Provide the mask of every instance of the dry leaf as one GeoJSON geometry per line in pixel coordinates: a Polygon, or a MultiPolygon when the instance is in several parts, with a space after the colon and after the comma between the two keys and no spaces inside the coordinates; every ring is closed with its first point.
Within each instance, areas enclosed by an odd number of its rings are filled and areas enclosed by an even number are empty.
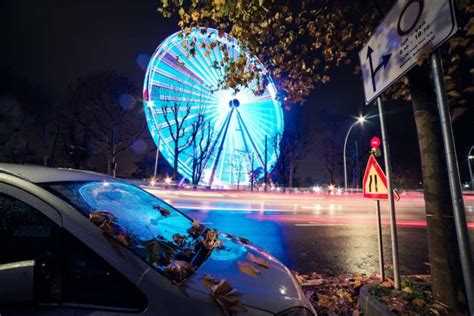
{"type": "Polygon", "coordinates": [[[270,264],[262,258],[254,256],[253,254],[249,253],[247,255],[247,259],[252,262],[266,269],[268,269],[270,268],[270,264]]]}
{"type": "Polygon", "coordinates": [[[180,283],[184,280],[190,275],[191,275],[194,270],[192,266],[189,262],[185,261],[179,261],[177,260],[172,262],[167,266],[165,267],[164,272],[170,279],[176,283],[180,283]]]}
{"type": "Polygon", "coordinates": [[[248,275],[251,276],[255,277],[261,273],[259,270],[250,264],[239,261],[238,264],[239,271],[248,275]]]}
{"type": "Polygon", "coordinates": [[[116,218],[111,212],[105,211],[94,211],[96,212],[91,212],[89,215],[89,219],[95,224],[99,226],[101,226],[104,222],[109,221],[115,220],[116,218]]]}
{"type": "Polygon", "coordinates": [[[418,306],[422,306],[425,305],[425,301],[423,299],[419,298],[415,298],[411,303],[418,306]]]}
{"type": "Polygon", "coordinates": [[[203,244],[205,248],[210,249],[214,248],[216,245],[217,237],[217,233],[215,230],[209,229],[206,234],[206,237],[202,240],[202,244],[203,244]]]}
{"type": "Polygon", "coordinates": [[[178,234],[180,233],[175,233],[172,237],[174,242],[179,246],[183,246],[186,240],[186,236],[182,235],[178,234]]]}
{"type": "Polygon", "coordinates": [[[219,281],[210,275],[207,274],[202,277],[202,278],[204,285],[206,288],[210,288],[214,285],[218,284],[219,282],[219,281]]]}
{"type": "Polygon", "coordinates": [[[130,243],[130,239],[129,236],[122,232],[120,233],[119,233],[117,237],[117,241],[123,245],[123,246],[128,247],[130,243]]]}
{"type": "Polygon", "coordinates": [[[232,288],[228,281],[223,279],[216,284],[211,286],[211,291],[210,295],[222,308],[225,315],[233,315],[231,314],[245,311],[245,309],[242,305],[240,299],[237,295],[236,290],[232,288]]]}
{"type": "Polygon", "coordinates": [[[159,211],[161,215],[166,217],[170,215],[171,214],[169,210],[166,209],[159,205],[155,205],[154,207],[153,205],[153,208],[159,211]]]}
{"type": "Polygon", "coordinates": [[[189,235],[193,238],[195,238],[199,237],[202,232],[204,228],[200,223],[200,221],[196,219],[194,221],[193,219],[192,225],[187,231],[189,235]]]}

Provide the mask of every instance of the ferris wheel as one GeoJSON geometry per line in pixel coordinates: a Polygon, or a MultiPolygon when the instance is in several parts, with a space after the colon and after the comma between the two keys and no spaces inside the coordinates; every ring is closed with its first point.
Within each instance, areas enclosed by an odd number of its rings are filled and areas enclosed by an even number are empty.
{"type": "Polygon", "coordinates": [[[229,58],[237,59],[241,54],[246,54],[237,43],[235,39],[226,34],[222,36],[217,30],[208,28],[205,33],[195,28],[191,34],[195,44],[195,54],[191,57],[183,44],[183,39],[179,32],[168,37],[159,45],[149,62],[144,82],[144,108],[149,130],[163,157],[173,166],[177,147],[182,151],[178,153],[178,173],[190,180],[193,174],[193,158],[196,154],[196,148],[188,142],[193,132],[193,125],[201,117],[211,131],[200,136],[204,143],[209,143],[208,152],[203,162],[203,170],[200,184],[213,185],[245,184],[250,182],[250,173],[256,170],[263,170],[265,163],[265,148],[266,146],[267,171],[271,170],[278,158],[278,146],[273,146],[274,138],[282,134],[284,126],[283,114],[280,103],[276,98],[277,91],[271,78],[267,75],[268,84],[263,93],[256,95],[253,90],[257,84],[257,79],[236,92],[232,89],[221,89],[220,84],[224,77],[221,70],[214,66],[225,59],[218,45],[210,49],[209,43],[214,42],[231,47],[229,58]]]}

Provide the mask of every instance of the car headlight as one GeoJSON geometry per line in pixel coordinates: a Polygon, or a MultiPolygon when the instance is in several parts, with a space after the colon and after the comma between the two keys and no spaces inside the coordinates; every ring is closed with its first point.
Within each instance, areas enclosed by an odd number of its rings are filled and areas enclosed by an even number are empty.
{"type": "Polygon", "coordinates": [[[276,315],[279,316],[314,316],[313,311],[312,313],[309,309],[302,307],[294,307],[281,312],[276,315]]]}

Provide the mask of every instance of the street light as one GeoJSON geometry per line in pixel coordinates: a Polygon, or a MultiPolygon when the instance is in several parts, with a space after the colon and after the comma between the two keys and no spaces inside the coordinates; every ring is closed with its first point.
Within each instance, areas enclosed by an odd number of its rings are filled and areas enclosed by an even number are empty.
{"type": "Polygon", "coordinates": [[[472,153],[474,149],[474,144],[470,149],[468,153],[468,157],[467,161],[469,173],[470,174],[471,186],[471,190],[474,190],[474,182],[473,173],[471,165],[471,160],[474,160],[474,156],[472,153]]]}
{"type": "Polygon", "coordinates": [[[357,118],[357,119],[350,127],[345,138],[344,145],[343,153],[344,173],[344,184],[345,192],[347,192],[347,168],[346,155],[346,151],[347,141],[350,133],[353,127],[358,124],[363,125],[363,124],[366,120],[366,117],[361,115],[357,118]]]}

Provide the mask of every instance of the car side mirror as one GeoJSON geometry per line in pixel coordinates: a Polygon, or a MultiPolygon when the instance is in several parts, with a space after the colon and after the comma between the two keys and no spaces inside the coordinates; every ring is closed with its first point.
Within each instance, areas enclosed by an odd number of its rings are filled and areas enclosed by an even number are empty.
{"type": "Polygon", "coordinates": [[[0,264],[0,305],[4,305],[26,302],[32,302],[34,299],[34,280],[35,260],[27,260],[25,261],[21,261],[3,264],[0,264]]]}

